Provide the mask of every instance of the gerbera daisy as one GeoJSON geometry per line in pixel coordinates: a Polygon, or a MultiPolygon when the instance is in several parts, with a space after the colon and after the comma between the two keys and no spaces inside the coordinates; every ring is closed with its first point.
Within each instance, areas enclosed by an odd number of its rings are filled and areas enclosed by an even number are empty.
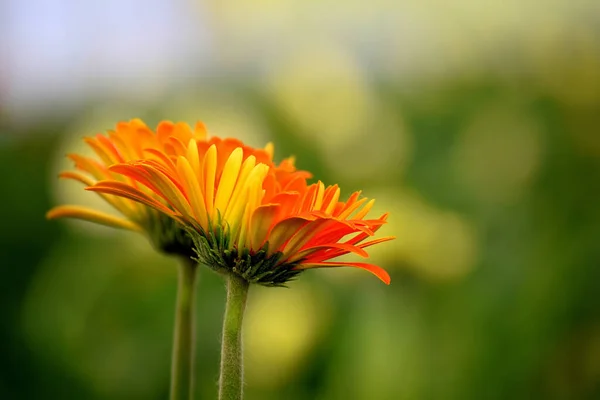
{"type": "Polygon", "coordinates": [[[272,147],[256,150],[235,139],[221,139],[214,137],[208,140],[191,139],[185,144],[179,143],[178,151],[167,156],[117,164],[110,167],[110,172],[129,178],[130,182],[113,180],[99,182],[87,189],[109,195],[115,195],[134,200],[163,213],[187,228],[194,242],[200,261],[219,272],[236,274],[248,282],[266,285],[281,285],[305,269],[327,267],[351,266],[368,270],[389,285],[390,279],[386,271],[380,267],[369,263],[330,261],[349,252],[367,258],[366,247],[392,239],[387,237],[367,241],[386,221],[387,213],[373,220],[366,217],[374,202],[360,197],[360,192],[353,193],[347,201],[339,201],[340,191],[337,185],[327,187],[321,182],[308,185],[305,180],[311,175],[295,169],[293,159],[287,159],[277,166],[272,163],[272,147]],[[147,195],[146,190],[151,190],[153,196],[147,195]]]}
{"type": "MultiPolygon", "coordinates": [[[[153,160],[177,155],[182,142],[187,143],[191,138],[202,140],[207,136],[203,123],[198,123],[193,131],[186,123],[161,122],[154,133],[145,123],[138,119],[134,119],[128,122],[119,122],[114,130],[108,130],[107,135],[99,134],[84,139],[87,145],[94,151],[96,158],[71,153],[67,157],[74,162],[76,170],[59,173],[61,178],[76,180],[88,186],[92,186],[99,180],[113,182],[117,184],[138,186],[132,180],[110,171],[110,165],[141,159],[153,160]]],[[[75,205],[63,205],[55,207],[47,213],[47,218],[76,218],[112,227],[145,233],[156,248],[166,253],[189,257],[193,255],[193,243],[182,228],[171,218],[153,208],[149,208],[138,202],[121,197],[99,193],[121,216],[112,215],[87,207],[75,205]]],[[[151,197],[160,202],[161,198],[143,186],[141,190],[144,196],[151,197]]]]}

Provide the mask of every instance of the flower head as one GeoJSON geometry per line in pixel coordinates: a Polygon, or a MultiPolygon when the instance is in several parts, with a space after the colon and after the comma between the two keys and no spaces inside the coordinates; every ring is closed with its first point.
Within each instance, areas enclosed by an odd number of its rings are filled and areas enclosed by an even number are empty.
{"type": "Polygon", "coordinates": [[[187,229],[195,244],[195,249],[201,262],[220,272],[238,274],[249,282],[267,285],[281,285],[305,269],[324,267],[352,266],[369,270],[387,284],[390,280],[389,275],[380,267],[369,263],[330,261],[344,254],[354,253],[367,258],[366,247],[392,239],[391,237],[368,240],[386,222],[387,214],[373,219],[366,217],[374,202],[360,197],[360,192],[353,193],[347,201],[340,201],[340,190],[337,185],[326,187],[322,182],[307,184],[310,173],[296,170],[292,157],[277,164],[273,163],[273,148],[270,144],[264,149],[254,149],[235,139],[205,138],[190,137],[186,143],[178,140],[172,151],[162,156],[118,163],[108,168],[111,173],[123,175],[123,180],[113,179],[96,183],[87,189],[107,195],[119,196],[138,202],[163,214],[187,229]]]}
{"type": "MultiPolygon", "coordinates": [[[[87,145],[94,151],[96,158],[73,154],[68,155],[75,165],[76,170],[63,172],[58,176],[75,180],[91,187],[99,181],[112,182],[117,187],[139,187],[134,181],[109,170],[110,165],[142,159],[151,160],[160,160],[177,154],[182,143],[187,143],[191,138],[200,139],[206,138],[206,130],[203,124],[198,123],[193,131],[187,124],[164,122],[158,125],[155,133],[139,119],[134,119],[128,122],[119,122],[114,130],[110,130],[107,135],[99,134],[84,139],[87,145]]],[[[181,226],[164,214],[139,202],[110,194],[98,193],[122,215],[115,216],[86,207],[74,205],[64,205],[53,208],[46,214],[49,219],[68,217],[80,219],[108,226],[146,233],[154,245],[164,252],[186,256],[193,256],[193,243],[181,226]]],[[[161,198],[145,187],[140,187],[141,194],[161,202],[161,198]]]]}

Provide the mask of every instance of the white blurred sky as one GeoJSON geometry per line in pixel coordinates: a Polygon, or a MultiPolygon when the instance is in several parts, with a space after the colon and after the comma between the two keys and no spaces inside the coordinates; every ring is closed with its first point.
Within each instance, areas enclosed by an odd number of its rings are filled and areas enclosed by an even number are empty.
{"type": "Polygon", "coordinates": [[[209,0],[0,0],[0,106],[9,117],[30,116],[48,110],[56,111],[89,98],[127,98],[151,101],[169,88],[208,76],[247,73],[267,74],[300,51],[311,57],[311,48],[341,47],[360,63],[361,67],[381,73],[400,75],[408,73],[424,74],[460,68],[467,62],[495,64],[503,56],[497,54],[522,39],[569,31],[565,26],[599,21],[600,0],[569,1],[565,0],[497,0],[486,2],[479,0],[432,0],[428,2],[384,0],[328,0],[312,1],[288,0],[263,0],[233,2],[209,0]]]}
{"type": "Polygon", "coordinates": [[[139,97],[156,88],[171,84],[176,80],[202,70],[210,53],[210,32],[197,9],[184,0],[113,0],[91,1],[69,0],[2,0],[2,23],[0,27],[0,42],[3,55],[1,63],[1,98],[10,111],[18,112],[25,108],[46,108],[48,102],[74,103],[91,94],[107,95],[118,89],[120,95],[139,97]]]}

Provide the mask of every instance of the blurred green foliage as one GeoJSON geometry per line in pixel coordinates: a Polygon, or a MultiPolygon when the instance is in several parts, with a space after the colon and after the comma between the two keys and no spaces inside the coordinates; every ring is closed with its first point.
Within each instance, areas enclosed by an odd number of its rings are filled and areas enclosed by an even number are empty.
{"type": "MultiPolygon", "coordinates": [[[[276,144],[276,157],[295,153],[298,167],[310,170],[326,183],[340,183],[346,194],[360,187],[366,196],[389,195],[381,208],[392,211],[390,231],[399,237],[374,257],[392,273],[392,285],[387,287],[362,271],[308,271],[286,289],[251,288],[246,325],[247,399],[591,399],[600,397],[600,207],[600,113],[600,101],[587,96],[579,102],[559,91],[530,81],[491,74],[465,79],[447,79],[411,87],[387,82],[370,86],[375,109],[353,139],[342,136],[324,144],[261,86],[200,87],[188,98],[202,103],[209,90],[227,92],[257,121],[276,144]],[[344,174],[342,166],[372,168],[370,175],[344,174]],[[379,164],[369,142],[379,152],[392,145],[391,155],[379,164]],[[350,153],[365,156],[345,156],[331,149],[347,145],[350,153]],[[386,125],[381,125],[380,107],[385,107],[386,125]]],[[[175,261],[154,254],[147,243],[131,234],[45,220],[44,213],[61,198],[52,171],[67,142],[63,133],[81,129],[81,115],[92,115],[104,105],[88,104],[70,119],[38,122],[25,128],[7,125],[1,134],[11,138],[0,144],[0,175],[2,180],[0,260],[2,265],[0,392],[3,398],[163,399],[167,396],[176,278],[175,261]]],[[[200,276],[198,303],[198,398],[216,398],[220,323],[225,290],[220,278],[206,269],[200,276]]],[[[136,109],[133,115],[115,112],[115,118],[143,117],[151,124],[172,116],[160,105],[136,109]]],[[[110,127],[93,125],[75,133],[78,137],[110,127]]],[[[203,108],[188,104],[199,119],[205,119],[203,108]]]]}

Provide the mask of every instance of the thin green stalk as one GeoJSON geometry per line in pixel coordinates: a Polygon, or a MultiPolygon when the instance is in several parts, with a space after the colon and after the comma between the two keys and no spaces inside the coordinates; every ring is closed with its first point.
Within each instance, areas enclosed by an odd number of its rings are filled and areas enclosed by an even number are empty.
{"type": "Polygon", "coordinates": [[[230,274],[227,278],[227,297],[223,328],[220,377],[219,384],[219,400],[241,400],[243,395],[243,366],[242,343],[242,325],[249,283],[235,274],[230,274]]]}
{"type": "Polygon", "coordinates": [[[198,267],[196,263],[190,259],[183,259],[179,267],[179,279],[176,310],[172,359],[170,400],[179,400],[192,399],[194,390],[195,320],[195,284],[198,267]]]}

